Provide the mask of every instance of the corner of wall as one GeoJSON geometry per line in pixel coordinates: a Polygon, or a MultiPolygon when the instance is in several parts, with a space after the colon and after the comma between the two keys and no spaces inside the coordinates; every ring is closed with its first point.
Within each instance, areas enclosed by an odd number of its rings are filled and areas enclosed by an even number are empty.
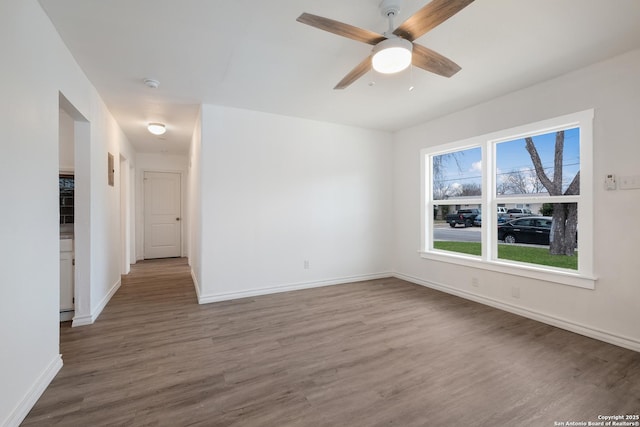
{"type": "Polygon", "coordinates": [[[1,424],[3,427],[18,427],[28,414],[62,367],[63,363],[61,355],[57,355],[51,360],[49,364],[38,377],[31,387],[19,402],[15,408],[1,424]]]}

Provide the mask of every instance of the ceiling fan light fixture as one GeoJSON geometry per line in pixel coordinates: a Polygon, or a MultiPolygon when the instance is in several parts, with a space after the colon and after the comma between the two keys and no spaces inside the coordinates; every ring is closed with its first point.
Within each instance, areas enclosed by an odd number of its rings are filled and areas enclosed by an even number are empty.
{"type": "Polygon", "coordinates": [[[156,135],[161,135],[165,133],[166,132],[166,128],[164,124],[160,123],[149,123],[147,127],[148,131],[153,134],[156,135]]]}
{"type": "Polygon", "coordinates": [[[399,72],[405,69],[411,64],[413,44],[408,40],[398,37],[393,37],[385,40],[375,45],[372,51],[372,67],[378,72],[385,74],[391,74],[399,72]]]}

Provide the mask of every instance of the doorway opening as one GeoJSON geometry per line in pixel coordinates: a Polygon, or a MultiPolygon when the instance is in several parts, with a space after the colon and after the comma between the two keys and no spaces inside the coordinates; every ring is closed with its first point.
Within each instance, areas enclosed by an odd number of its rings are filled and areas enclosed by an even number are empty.
{"type": "Polygon", "coordinates": [[[60,243],[60,321],[74,321],[89,310],[89,238],[89,163],[90,125],[88,121],[71,103],[63,94],[59,92],[59,155],[60,243]]]}

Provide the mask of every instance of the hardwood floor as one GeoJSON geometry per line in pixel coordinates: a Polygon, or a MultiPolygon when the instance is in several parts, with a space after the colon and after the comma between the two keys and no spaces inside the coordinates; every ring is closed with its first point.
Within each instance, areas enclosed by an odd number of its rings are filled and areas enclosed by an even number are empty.
{"type": "Polygon", "coordinates": [[[139,262],[94,325],[71,329],[67,324],[61,328],[61,350],[65,365],[25,420],[23,426],[327,426],[553,426],[555,421],[598,421],[598,415],[640,414],[640,354],[459,298],[392,278],[257,297],[198,306],[187,264],[182,258],[139,262]]]}

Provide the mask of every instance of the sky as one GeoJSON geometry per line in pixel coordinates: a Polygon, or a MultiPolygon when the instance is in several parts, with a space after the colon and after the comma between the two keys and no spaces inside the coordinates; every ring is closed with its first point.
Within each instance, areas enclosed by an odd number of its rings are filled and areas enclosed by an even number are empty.
{"type": "MultiPolygon", "coordinates": [[[[481,171],[482,166],[481,151],[479,147],[457,152],[457,156],[445,156],[443,160],[444,172],[441,184],[452,189],[458,188],[465,183],[472,183],[481,184],[481,171]]],[[[533,163],[525,147],[525,139],[521,138],[499,143],[496,149],[497,180],[498,184],[513,171],[520,171],[525,175],[533,171],[533,163]]],[[[579,170],[579,127],[565,130],[563,165],[563,171],[564,189],[569,184],[579,170]]],[[[533,136],[534,144],[550,179],[553,179],[553,168],[556,132],[533,136]]]]}

